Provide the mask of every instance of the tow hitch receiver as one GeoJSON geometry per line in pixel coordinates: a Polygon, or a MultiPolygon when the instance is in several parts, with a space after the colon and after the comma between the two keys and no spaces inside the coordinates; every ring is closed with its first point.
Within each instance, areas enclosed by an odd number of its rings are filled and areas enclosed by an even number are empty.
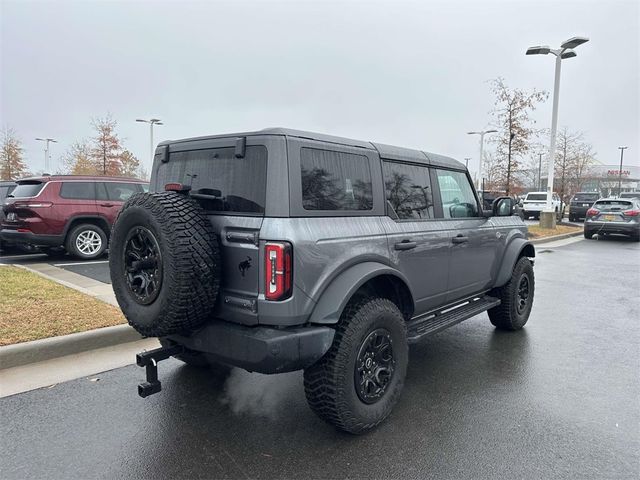
{"type": "Polygon", "coordinates": [[[182,353],[184,347],[176,345],[164,347],[142,352],[136,355],[136,364],[141,367],[146,367],[146,382],[142,383],[138,385],[138,393],[140,397],[144,398],[161,391],[161,383],[158,379],[157,364],[159,361],[164,360],[174,355],[182,353]]]}

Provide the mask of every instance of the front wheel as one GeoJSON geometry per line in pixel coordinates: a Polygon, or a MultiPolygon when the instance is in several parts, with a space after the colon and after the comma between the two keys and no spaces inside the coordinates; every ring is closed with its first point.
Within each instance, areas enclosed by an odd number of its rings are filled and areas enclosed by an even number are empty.
{"type": "Polygon", "coordinates": [[[594,234],[591,232],[585,229],[584,232],[584,238],[587,239],[592,239],[594,234]]]}
{"type": "Polygon", "coordinates": [[[304,372],[305,393],[310,407],[319,417],[343,431],[355,434],[362,434],[374,428],[387,418],[400,396],[404,383],[408,361],[408,348],[404,318],[396,305],[387,299],[379,298],[370,298],[351,304],[345,309],[337,326],[333,344],[325,356],[304,372]]]}
{"type": "Polygon", "coordinates": [[[504,330],[519,330],[527,323],[533,304],[535,284],[533,268],[531,261],[526,257],[522,257],[516,262],[510,279],[504,286],[497,288],[492,291],[491,295],[500,299],[501,304],[487,311],[491,322],[496,328],[504,330]]]}

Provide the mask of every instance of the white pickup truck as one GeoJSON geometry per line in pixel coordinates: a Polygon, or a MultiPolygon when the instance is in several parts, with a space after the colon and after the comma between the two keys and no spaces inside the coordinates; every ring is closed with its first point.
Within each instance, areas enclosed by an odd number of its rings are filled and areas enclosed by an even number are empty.
{"type": "MultiPolygon", "coordinates": [[[[524,218],[527,219],[530,217],[539,218],[540,214],[545,208],[546,204],[547,192],[528,192],[524,198],[522,203],[524,218]]],[[[562,210],[561,201],[559,197],[556,193],[552,193],[552,206],[559,216],[562,210]]]]}

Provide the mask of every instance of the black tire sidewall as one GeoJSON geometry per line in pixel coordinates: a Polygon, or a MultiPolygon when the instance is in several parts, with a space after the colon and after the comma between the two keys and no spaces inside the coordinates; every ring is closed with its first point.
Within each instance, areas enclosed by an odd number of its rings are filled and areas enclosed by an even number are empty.
{"type": "Polygon", "coordinates": [[[109,252],[112,283],[118,301],[122,309],[128,313],[128,317],[136,319],[136,327],[144,329],[152,329],[155,325],[155,319],[167,308],[168,292],[173,288],[172,281],[175,277],[170,274],[174,264],[171,252],[163,235],[161,227],[155,217],[142,207],[133,205],[122,212],[118,218],[118,227],[113,232],[109,252]],[[162,257],[163,266],[161,287],[157,297],[151,304],[143,305],[136,302],[127,288],[126,284],[123,258],[126,238],[130,230],[137,226],[141,226],[149,230],[157,241],[162,257]],[[120,277],[119,281],[113,277],[120,277]]]}
{"type": "Polygon", "coordinates": [[[103,255],[107,247],[108,240],[106,234],[102,228],[94,224],[81,224],[72,228],[67,237],[65,248],[66,248],[67,252],[79,259],[88,260],[98,258],[103,255]],[[88,255],[79,251],[76,246],[76,240],[79,234],[84,231],[88,231],[90,230],[96,232],[100,236],[102,243],[99,251],[93,254],[88,255]]]}
{"type": "Polygon", "coordinates": [[[522,257],[517,263],[514,269],[513,279],[515,280],[510,286],[509,293],[512,297],[510,315],[513,328],[518,329],[522,328],[527,322],[532,309],[535,291],[535,285],[532,265],[528,258],[522,257]],[[530,290],[527,306],[523,312],[518,312],[517,303],[518,289],[522,276],[527,276],[530,290]]]}

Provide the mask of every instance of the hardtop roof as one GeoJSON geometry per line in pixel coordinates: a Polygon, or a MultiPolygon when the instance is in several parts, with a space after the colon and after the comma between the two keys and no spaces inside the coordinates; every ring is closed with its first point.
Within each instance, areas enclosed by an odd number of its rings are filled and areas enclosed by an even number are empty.
{"type": "Polygon", "coordinates": [[[279,127],[274,127],[257,131],[221,134],[166,141],[162,142],[158,145],[163,145],[220,138],[274,135],[307,139],[341,145],[377,150],[381,158],[392,160],[404,161],[460,169],[467,169],[464,164],[450,157],[429,152],[360,140],[319,133],[279,127]]]}

